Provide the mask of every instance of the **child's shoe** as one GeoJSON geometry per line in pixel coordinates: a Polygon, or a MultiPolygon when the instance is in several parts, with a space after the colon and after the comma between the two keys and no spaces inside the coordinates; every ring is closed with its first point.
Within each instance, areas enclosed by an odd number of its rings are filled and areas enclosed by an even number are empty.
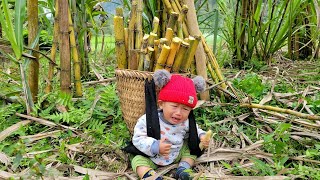
{"type": "Polygon", "coordinates": [[[186,169],[185,167],[179,166],[176,171],[175,176],[176,179],[179,180],[190,180],[192,179],[189,173],[185,171],[186,169]]]}
{"type": "MultiPolygon", "coordinates": [[[[144,174],[143,178],[141,179],[144,179],[148,177],[150,177],[156,175],[156,172],[155,171],[151,169],[152,170],[150,170],[144,174]]],[[[161,177],[159,177],[154,180],[163,180],[163,177],[159,176],[161,177]]]]}

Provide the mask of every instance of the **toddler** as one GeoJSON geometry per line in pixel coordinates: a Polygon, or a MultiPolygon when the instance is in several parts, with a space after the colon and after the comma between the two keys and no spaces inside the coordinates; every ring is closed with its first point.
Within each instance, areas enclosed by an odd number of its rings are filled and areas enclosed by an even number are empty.
{"type": "MultiPolygon", "coordinates": [[[[156,175],[155,169],[160,166],[166,166],[175,163],[179,163],[178,167],[175,174],[175,179],[191,179],[190,174],[186,170],[191,168],[194,164],[196,158],[202,154],[202,152],[199,148],[200,141],[205,148],[209,146],[209,140],[204,139],[205,132],[196,125],[193,114],[193,109],[197,103],[197,92],[201,92],[205,90],[205,81],[202,77],[198,76],[192,79],[175,74],[172,75],[165,70],[159,70],[154,73],[153,78],[156,85],[161,88],[158,97],[158,105],[159,109],[157,113],[158,119],[151,119],[159,125],[153,128],[159,128],[160,135],[158,139],[148,136],[147,129],[147,118],[146,114],[139,118],[135,126],[132,141],[133,145],[141,152],[141,155],[136,155],[131,162],[133,170],[136,172],[141,179],[156,175]]],[[[161,180],[163,178],[158,176],[157,180],[161,180]]]]}

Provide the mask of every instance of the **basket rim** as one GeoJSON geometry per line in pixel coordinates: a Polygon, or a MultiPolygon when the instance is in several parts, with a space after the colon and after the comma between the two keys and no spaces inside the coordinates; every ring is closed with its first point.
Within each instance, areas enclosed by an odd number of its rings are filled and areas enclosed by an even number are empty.
{"type": "Polygon", "coordinates": [[[116,77],[121,77],[134,78],[143,79],[147,79],[151,80],[153,77],[154,72],[146,71],[135,70],[127,69],[116,69],[115,72],[116,77]]]}

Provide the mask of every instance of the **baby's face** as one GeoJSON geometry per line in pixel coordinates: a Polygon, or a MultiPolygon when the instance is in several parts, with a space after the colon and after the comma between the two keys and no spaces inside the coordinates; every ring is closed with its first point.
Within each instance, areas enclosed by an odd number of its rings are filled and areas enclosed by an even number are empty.
{"type": "Polygon", "coordinates": [[[170,123],[173,124],[179,124],[187,120],[187,119],[192,108],[183,104],[173,102],[169,102],[159,101],[159,106],[163,111],[164,118],[170,123]]]}

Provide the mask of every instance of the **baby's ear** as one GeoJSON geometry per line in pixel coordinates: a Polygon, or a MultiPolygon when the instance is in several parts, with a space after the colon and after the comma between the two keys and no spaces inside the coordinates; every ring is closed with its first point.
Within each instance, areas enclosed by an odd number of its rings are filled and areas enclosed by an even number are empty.
{"type": "Polygon", "coordinates": [[[155,71],[154,75],[153,76],[154,81],[156,86],[158,86],[160,88],[164,87],[170,80],[171,76],[171,75],[167,70],[161,69],[163,70],[159,70],[155,71]]]}
{"type": "Polygon", "coordinates": [[[196,77],[192,79],[195,86],[196,91],[197,93],[202,92],[204,92],[206,88],[206,83],[203,77],[199,76],[196,76],[196,77]]]}

